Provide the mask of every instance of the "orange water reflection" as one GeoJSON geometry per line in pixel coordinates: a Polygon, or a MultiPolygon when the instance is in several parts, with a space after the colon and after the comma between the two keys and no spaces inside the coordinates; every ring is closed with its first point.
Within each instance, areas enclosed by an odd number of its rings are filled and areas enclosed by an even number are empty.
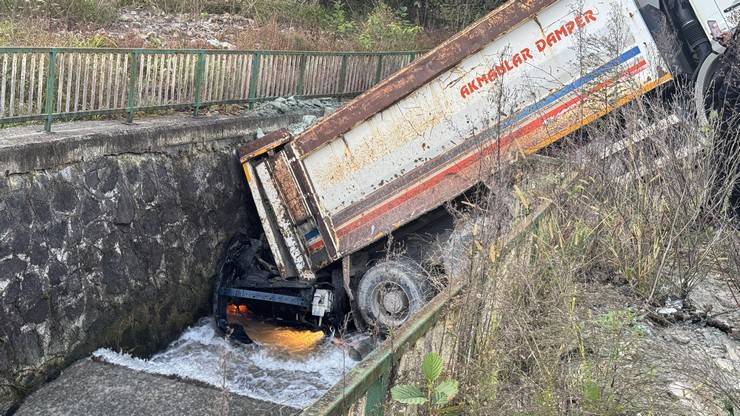
{"type": "Polygon", "coordinates": [[[273,350],[291,355],[304,355],[314,351],[322,342],[325,338],[324,332],[319,330],[314,330],[302,329],[281,325],[271,322],[265,321],[247,311],[244,313],[228,313],[228,321],[234,324],[238,324],[242,326],[250,339],[259,345],[273,350]]]}

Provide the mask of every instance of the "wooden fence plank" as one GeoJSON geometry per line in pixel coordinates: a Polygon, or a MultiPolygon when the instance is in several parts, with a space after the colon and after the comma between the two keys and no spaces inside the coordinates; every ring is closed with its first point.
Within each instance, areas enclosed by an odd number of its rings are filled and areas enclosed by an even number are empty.
{"type": "Polygon", "coordinates": [[[37,54],[32,53],[30,57],[29,83],[28,90],[28,99],[26,113],[30,115],[33,113],[34,101],[36,66],[36,60],[37,54]]]}
{"type": "Polygon", "coordinates": [[[90,72],[91,66],[90,65],[91,55],[87,54],[85,57],[85,63],[83,67],[84,77],[82,83],[82,97],[81,101],[80,106],[81,111],[85,111],[90,108],[87,102],[88,91],[90,72]]]}
{"type": "Polygon", "coordinates": [[[97,85],[98,81],[99,63],[98,65],[99,58],[99,54],[94,54],[93,57],[92,71],[91,82],[90,87],[91,85],[90,102],[90,110],[94,110],[97,109],[96,99],[97,85]]]}
{"type": "Polygon", "coordinates": [[[57,93],[56,108],[57,112],[61,111],[64,97],[64,82],[66,78],[70,75],[65,66],[69,58],[67,54],[63,53],[58,55],[57,60],[58,73],[57,78],[57,93]]]}
{"type": "Polygon", "coordinates": [[[16,114],[14,109],[15,103],[16,75],[17,71],[17,54],[12,54],[12,66],[10,78],[10,89],[9,112],[9,116],[13,117],[16,114]]]}
{"type": "Polygon", "coordinates": [[[8,62],[9,54],[2,54],[2,71],[0,74],[0,116],[4,116],[6,109],[6,88],[8,80],[7,78],[8,62]]]}
{"type": "Polygon", "coordinates": [[[23,116],[23,109],[25,106],[25,93],[26,75],[27,53],[21,53],[20,76],[19,88],[18,109],[18,114],[23,116]]]}

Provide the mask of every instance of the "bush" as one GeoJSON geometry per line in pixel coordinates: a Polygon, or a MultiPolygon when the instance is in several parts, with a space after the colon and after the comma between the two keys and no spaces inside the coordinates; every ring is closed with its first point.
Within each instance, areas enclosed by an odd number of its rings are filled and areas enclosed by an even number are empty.
{"type": "Polygon", "coordinates": [[[362,24],[358,34],[358,40],[359,44],[363,49],[370,50],[404,50],[413,49],[417,43],[418,37],[423,31],[422,27],[417,25],[411,24],[407,19],[406,9],[402,8],[394,13],[392,9],[384,3],[380,2],[368,16],[365,22],[362,24]]]}

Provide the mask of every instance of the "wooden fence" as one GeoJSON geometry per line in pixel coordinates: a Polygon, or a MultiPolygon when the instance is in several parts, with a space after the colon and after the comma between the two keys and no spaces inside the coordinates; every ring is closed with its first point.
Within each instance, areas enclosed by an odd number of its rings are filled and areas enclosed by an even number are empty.
{"type": "Polygon", "coordinates": [[[305,98],[350,96],[359,94],[414,60],[418,53],[413,51],[365,53],[355,52],[241,51],[114,49],[44,48],[0,48],[0,125],[35,120],[45,120],[45,131],[50,131],[53,120],[126,112],[128,123],[132,121],[135,112],[160,109],[191,108],[196,116],[202,107],[215,104],[250,104],[279,97],[293,96],[305,98]]]}

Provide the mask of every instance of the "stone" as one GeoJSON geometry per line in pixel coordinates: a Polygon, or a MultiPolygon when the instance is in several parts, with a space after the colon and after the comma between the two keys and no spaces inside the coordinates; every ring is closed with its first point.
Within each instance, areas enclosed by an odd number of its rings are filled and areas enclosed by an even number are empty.
{"type": "Polygon", "coordinates": [[[91,196],[89,196],[82,199],[79,216],[80,222],[83,226],[88,225],[100,219],[102,214],[100,203],[97,199],[91,196]]]}
{"type": "Polygon", "coordinates": [[[220,41],[216,39],[210,39],[206,41],[209,45],[217,49],[227,49],[231,50],[236,49],[236,46],[228,42],[220,41]]]}
{"type": "Polygon", "coordinates": [[[119,189],[115,213],[113,222],[118,225],[130,225],[134,220],[136,212],[136,206],[130,191],[126,184],[119,189]]]}
{"type": "Polygon", "coordinates": [[[78,202],[77,195],[72,185],[69,183],[62,181],[55,181],[55,186],[57,188],[53,190],[53,202],[52,206],[55,211],[62,212],[73,212],[78,202]]]}
{"type": "Polygon", "coordinates": [[[41,266],[47,263],[49,256],[49,252],[44,241],[41,240],[42,234],[36,234],[32,242],[30,250],[30,261],[31,265],[36,266],[41,266]]]}
{"type": "Polygon", "coordinates": [[[7,259],[0,261],[0,270],[2,270],[4,276],[18,276],[26,270],[27,263],[17,257],[12,257],[7,259]]]}
{"type": "Polygon", "coordinates": [[[143,176],[141,188],[142,188],[142,201],[146,203],[150,203],[156,200],[157,194],[157,188],[155,180],[152,172],[146,172],[143,176]]]}

